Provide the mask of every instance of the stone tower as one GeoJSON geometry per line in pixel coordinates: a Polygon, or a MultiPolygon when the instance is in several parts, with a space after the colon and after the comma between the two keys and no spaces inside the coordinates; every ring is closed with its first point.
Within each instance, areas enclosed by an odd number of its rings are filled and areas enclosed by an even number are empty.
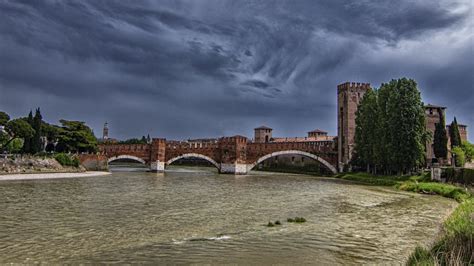
{"type": "Polygon", "coordinates": [[[262,127],[255,128],[254,131],[254,142],[259,143],[266,143],[271,141],[272,137],[272,128],[271,128],[264,126],[260,126],[262,127]]]}
{"type": "Polygon", "coordinates": [[[337,86],[337,92],[338,98],[337,102],[338,118],[338,167],[341,172],[348,169],[354,146],[354,140],[356,124],[355,123],[356,113],[359,104],[362,98],[367,91],[370,90],[370,83],[362,83],[346,82],[337,86]]]}
{"type": "Polygon", "coordinates": [[[109,134],[108,124],[109,123],[105,122],[103,130],[103,140],[107,140],[109,137],[108,133],[109,134]]]}

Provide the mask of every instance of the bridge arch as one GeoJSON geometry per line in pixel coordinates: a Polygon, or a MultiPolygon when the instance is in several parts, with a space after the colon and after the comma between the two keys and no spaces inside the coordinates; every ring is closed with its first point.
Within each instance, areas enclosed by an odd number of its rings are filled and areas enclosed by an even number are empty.
{"type": "Polygon", "coordinates": [[[109,158],[107,162],[110,163],[113,161],[121,159],[127,159],[137,161],[143,164],[146,164],[145,160],[142,159],[138,157],[131,155],[117,155],[119,156],[114,156],[109,158]]]}
{"type": "Polygon", "coordinates": [[[178,160],[185,158],[197,158],[205,160],[209,162],[214,165],[217,169],[220,169],[220,164],[216,162],[216,161],[209,157],[201,154],[195,153],[188,153],[177,156],[168,160],[165,165],[169,165],[178,160]]]}
{"type": "Polygon", "coordinates": [[[265,155],[261,157],[254,163],[249,165],[248,170],[249,171],[255,167],[255,166],[269,158],[281,155],[299,155],[308,157],[313,159],[321,163],[322,164],[334,174],[337,174],[337,169],[332,165],[328,162],[322,158],[316,155],[307,152],[296,150],[284,150],[286,151],[281,151],[275,152],[265,155]]]}

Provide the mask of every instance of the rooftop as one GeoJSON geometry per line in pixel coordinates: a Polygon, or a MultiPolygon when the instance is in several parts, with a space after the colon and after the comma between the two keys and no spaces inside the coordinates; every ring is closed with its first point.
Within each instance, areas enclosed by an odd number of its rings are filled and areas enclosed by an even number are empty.
{"type": "Polygon", "coordinates": [[[264,129],[268,129],[272,130],[273,129],[266,126],[261,126],[256,128],[255,129],[255,130],[264,129]]]}

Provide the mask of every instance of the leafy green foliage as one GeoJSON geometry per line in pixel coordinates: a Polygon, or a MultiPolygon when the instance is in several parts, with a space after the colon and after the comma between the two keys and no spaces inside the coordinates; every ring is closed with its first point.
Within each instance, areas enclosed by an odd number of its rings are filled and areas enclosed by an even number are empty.
{"type": "Polygon", "coordinates": [[[355,141],[356,145],[355,149],[355,153],[360,165],[367,165],[368,169],[378,161],[377,152],[377,142],[373,140],[377,139],[377,118],[378,114],[377,97],[377,92],[370,90],[364,96],[356,113],[356,122],[355,141]]]}
{"type": "Polygon", "coordinates": [[[59,162],[62,166],[71,166],[78,167],[80,163],[77,157],[69,155],[70,154],[60,153],[59,153],[54,155],[54,159],[59,162]]]}
{"type": "Polygon", "coordinates": [[[409,172],[423,164],[424,160],[425,144],[429,137],[425,127],[425,121],[424,108],[419,90],[415,81],[410,79],[402,78],[403,79],[393,80],[386,84],[382,84],[380,89],[366,94],[360,104],[356,116],[355,151],[360,163],[366,164],[358,166],[370,168],[387,173],[394,173],[409,172]]]}
{"type": "Polygon", "coordinates": [[[84,122],[76,121],[60,120],[62,127],[58,129],[57,133],[58,135],[58,141],[57,150],[67,152],[95,152],[97,149],[97,140],[92,131],[84,122]]]}
{"type": "Polygon", "coordinates": [[[6,124],[5,129],[9,137],[8,136],[9,139],[0,146],[1,150],[4,150],[10,143],[16,139],[21,138],[28,138],[34,135],[34,131],[29,124],[22,119],[13,119],[15,120],[11,120],[6,124]]]}
{"type": "Polygon", "coordinates": [[[462,148],[457,146],[456,146],[452,148],[452,153],[454,157],[455,161],[455,166],[458,167],[463,167],[465,163],[466,159],[465,154],[462,148]]]}
{"type": "Polygon", "coordinates": [[[461,139],[457,122],[456,117],[454,117],[454,119],[450,126],[450,133],[449,131],[451,142],[451,147],[453,148],[461,145],[461,139]]]}
{"type": "Polygon", "coordinates": [[[287,222],[292,223],[303,223],[307,221],[305,218],[301,217],[296,217],[294,218],[289,218],[288,217],[287,222]]]}
{"type": "Polygon", "coordinates": [[[423,248],[418,246],[419,247],[416,247],[414,252],[412,253],[407,262],[407,265],[425,266],[429,266],[434,265],[434,259],[429,251],[423,248]]]}
{"type": "MultiPolygon", "coordinates": [[[[32,152],[32,142],[33,134],[32,136],[26,137],[24,138],[23,153],[26,153],[31,154],[32,152]]],[[[33,125],[33,116],[32,111],[30,111],[28,117],[23,119],[26,122],[31,126],[33,125]]]]}
{"type": "Polygon", "coordinates": [[[40,150],[41,152],[41,143],[42,129],[42,125],[43,121],[42,120],[42,116],[39,108],[37,108],[35,112],[35,116],[33,118],[31,125],[35,132],[32,138],[31,139],[30,153],[34,154],[39,152],[40,150]]]}
{"type": "Polygon", "coordinates": [[[466,162],[471,162],[474,157],[474,144],[472,144],[467,141],[463,141],[461,145],[461,149],[464,151],[465,155],[466,162]]]}
{"type": "Polygon", "coordinates": [[[0,126],[5,126],[10,119],[10,117],[7,113],[0,111],[0,126]]]}
{"type": "Polygon", "coordinates": [[[435,128],[433,145],[434,153],[436,158],[447,158],[448,151],[448,147],[447,146],[448,140],[444,116],[440,108],[438,111],[440,115],[440,123],[437,123],[435,128]]]}
{"type": "Polygon", "coordinates": [[[474,213],[474,199],[471,197],[462,202],[444,223],[443,228],[444,234],[438,242],[429,250],[417,247],[408,260],[407,265],[471,265],[474,252],[474,224],[472,220],[474,213]]]}

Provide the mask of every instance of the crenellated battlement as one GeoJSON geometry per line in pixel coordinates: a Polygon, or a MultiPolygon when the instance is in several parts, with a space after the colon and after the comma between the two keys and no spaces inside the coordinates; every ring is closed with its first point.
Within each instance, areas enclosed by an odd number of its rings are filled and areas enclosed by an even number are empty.
{"type": "Polygon", "coordinates": [[[366,90],[370,89],[370,83],[351,82],[350,82],[344,82],[346,83],[339,84],[337,87],[338,91],[353,89],[362,89],[366,90]]]}

